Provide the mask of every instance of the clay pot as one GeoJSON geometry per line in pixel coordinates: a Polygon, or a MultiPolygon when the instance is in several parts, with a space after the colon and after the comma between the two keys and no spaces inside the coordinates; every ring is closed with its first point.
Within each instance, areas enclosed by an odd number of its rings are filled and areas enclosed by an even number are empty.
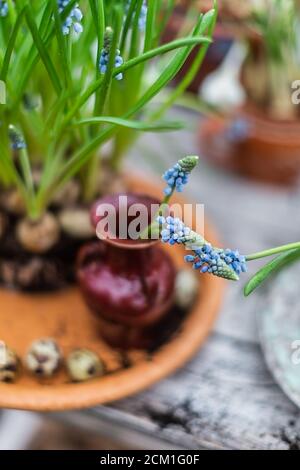
{"type": "Polygon", "coordinates": [[[202,154],[210,161],[226,169],[232,170],[248,177],[267,182],[283,185],[293,185],[299,181],[300,171],[300,122],[296,120],[286,121],[272,120],[263,114],[259,114],[253,107],[247,106],[238,111],[232,116],[226,119],[210,118],[200,123],[199,134],[199,142],[202,154]]]}
{"type": "MultiPolygon", "coordinates": [[[[181,318],[179,325],[173,327],[178,312],[172,308],[170,312],[171,318],[166,318],[172,331],[158,347],[143,351],[133,351],[119,352],[107,345],[99,336],[99,315],[92,316],[76,286],[51,293],[39,293],[32,295],[20,292],[12,292],[6,289],[0,289],[0,313],[1,339],[15,351],[18,357],[23,358],[28,350],[28,345],[37,338],[50,337],[58,342],[66,359],[74,349],[85,347],[94,352],[103,360],[107,371],[106,375],[80,384],[71,382],[63,366],[53,378],[40,381],[24,370],[13,384],[0,383],[0,407],[40,411],[63,411],[91,407],[126,398],[130,395],[138,393],[182,367],[199,349],[206,339],[214,324],[223,298],[224,280],[215,276],[198,276],[198,293],[192,307],[181,318]]],[[[142,174],[131,173],[123,175],[125,184],[133,192],[150,194],[154,197],[162,192],[164,185],[142,174]]],[[[163,250],[169,253],[178,270],[188,269],[184,260],[185,250],[179,245],[175,246],[163,245],[163,250]]],[[[216,246],[221,245],[207,217],[205,223],[205,235],[216,246]]],[[[180,193],[175,193],[173,199],[174,204],[183,205],[187,202],[180,193]]],[[[161,324],[154,329],[160,334],[161,324]]]]}
{"type": "MultiPolygon", "coordinates": [[[[168,313],[173,302],[175,279],[175,269],[172,261],[168,254],[160,247],[158,240],[146,240],[120,239],[117,226],[117,233],[103,233],[104,240],[91,243],[84,246],[79,253],[77,267],[77,276],[80,287],[87,304],[97,317],[99,321],[102,335],[110,345],[124,349],[133,348],[150,348],[155,336],[155,331],[168,313]]],[[[134,204],[144,204],[150,213],[151,204],[158,204],[157,200],[143,195],[127,194],[127,210],[134,204]]],[[[115,207],[118,216],[118,207],[119,195],[105,196],[95,204],[91,212],[93,224],[95,228],[102,218],[96,216],[96,207],[100,204],[110,203],[115,207]]],[[[152,221],[150,215],[148,222],[152,221]]]]}

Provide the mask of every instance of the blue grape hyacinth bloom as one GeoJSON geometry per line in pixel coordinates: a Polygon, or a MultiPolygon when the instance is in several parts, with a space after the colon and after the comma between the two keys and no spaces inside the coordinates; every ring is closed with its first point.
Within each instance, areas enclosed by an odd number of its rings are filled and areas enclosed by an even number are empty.
{"type": "Polygon", "coordinates": [[[208,242],[194,252],[194,254],[185,256],[185,261],[193,263],[193,268],[200,271],[202,273],[209,273],[217,276],[231,279],[232,271],[238,276],[243,272],[247,272],[247,269],[245,257],[240,255],[237,251],[217,249],[213,247],[208,242]]]}
{"type": "Polygon", "coordinates": [[[187,238],[191,234],[191,229],[184,224],[179,218],[175,218],[171,216],[165,217],[159,215],[157,222],[163,227],[161,231],[161,237],[163,242],[171,245],[184,243],[187,238]]]}
{"type": "Polygon", "coordinates": [[[11,148],[14,150],[18,151],[26,148],[27,146],[25,141],[22,135],[14,126],[10,125],[8,129],[9,137],[11,144],[11,148]]]}
{"type": "Polygon", "coordinates": [[[162,242],[172,245],[179,244],[183,245],[193,253],[185,256],[185,261],[193,264],[193,268],[203,273],[209,273],[222,278],[233,280],[238,280],[241,273],[247,271],[246,260],[244,256],[240,255],[238,251],[234,251],[229,249],[224,250],[219,248],[212,247],[212,245],[205,241],[203,237],[193,231],[182,222],[179,218],[158,216],[157,221],[161,229],[160,233],[162,242]]]}
{"type": "Polygon", "coordinates": [[[238,275],[242,273],[247,272],[247,267],[246,260],[245,256],[241,255],[240,254],[238,250],[232,251],[234,250],[227,249],[221,251],[220,256],[226,263],[229,266],[235,271],[238,275]]]}
{"type": "Polygon", "coordinates": [[[167,183],[168,186],[164,189],[165,196],[169,196],[175,189],[178,192],[182,192],[184,187],[188,182],[189,175],[194,168],[198,162],[198,157],[194,156],[188,156],[179,161],[171,168],[164,173],[163,178],[167,183]]]}
{"type": "MultiPolygon", "coordinates": [[[[101,53],[100,59],[99,62],[99,69],[101,74],[105,74],[107,70],[107,66],[109,61],[109,51],[105,48],[104,48],[101,53]]],[[[123,63],[123,59],[120,55],[120,51],[118,49],[116,52],[115,62],[115,66],[116,68],[120,67],[123,63]]],[[[116,80],[121,80],[123,79],[123,75],[124,74],[120,73],[115,76],[116,80]]]]}
{"type": "Polygon", "coordinates": [[[6,17],[8,13],[8,5],[6,1],[0,0],[0,17],[6,17]]]}
{"type": "MultiPolygon", "coordinates": [[[[64,35],[69,35],[72,27],[73,27],[74,32],[78,34],[82,33],[83,29],[81,22],[83,18],[83,15],[81,10],[80,9],[78,4],[75,4],[75,6],[71,11],[69,15],[66,19],[62,27],[62,31],[64,35]]],[[[70,0],[58,0],[58,8],[60,13],[62,13],[68,4],[69,4],[70,0]]]]}
{"type": "MultiPolygon", "coordinates": [[[[101,74],[105,74],[107,70],[108,65],[110,56],[111,44],[112,39],[113,35],[113,31],[111,27],[107,27],[105,31],[104,40],[104,46],[101,52],[100,58],[99,61],[99,69],[101,74]]],[[[117,48],[115,58],[115,66],[116,68],[120,67],[123,63],[123,59],[120,54],[120,52],[117,48]]],[[[121,80],[123,79],[123,75],[124,74],[120,73],[115,76],[116,80],[121,80]]]]}

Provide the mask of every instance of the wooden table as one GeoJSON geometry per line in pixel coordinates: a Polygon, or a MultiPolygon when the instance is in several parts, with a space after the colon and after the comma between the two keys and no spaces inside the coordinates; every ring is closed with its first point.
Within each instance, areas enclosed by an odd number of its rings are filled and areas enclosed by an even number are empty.
{"type": "MultiPolygon", "coordinates": [[[[264,303],[264,291],[260,290],[246,300],[242,293],[243,283],[229,283],[218,321],[209,339],[193,360],[175,374],[143,393],[107,406],[81,412],[64,414],[64,418],[113,436],[133,448],[156,449],[160,448],[213,449],[300,449],[300,413],[274,382],[265,365],[259,342],[255,317],[264,303]]],[[[235,176],[226,174],[202,162],[191,178],[186,194],[195,201],[205,204],[206,214],[218,229],[224,245],[238,249],[244,254],[286,242],[299,240],[300,231],[300,195],[298,190],[288,190],[262,186],[235,176]]],[[[131,163],[154,173],[160,172],[184,155],[198,154],[195,138],[196,115],[183,114],[190,129],[180,133],[143,136],[131,154],[131,163]]],[[[244,276],[244,280],[248,279],[250,273],[244,276]]],[[[251,271],[258,267],[256,262],[251,271]]]]}

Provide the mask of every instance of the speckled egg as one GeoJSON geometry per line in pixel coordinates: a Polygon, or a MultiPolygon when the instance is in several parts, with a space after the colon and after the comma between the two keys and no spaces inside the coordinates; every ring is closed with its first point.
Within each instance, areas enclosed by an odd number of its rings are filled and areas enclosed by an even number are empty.
{"type": "Polygon", "coordinates": [[[0,382],[11,383],[15,381],[18,374],[19,368],[19,361],[17,356],[14,351],[13,351],[5,345],[1,345],[0,350],[0,382]]]}
{"type": "Polygon", "coordinates": [[[29,371],[36,375],[40,377],[51,377],[58,369],[60,365],[62,359],[62,355],[59,348],[57,344],[53,339],[49,338],[39,339],[33,342],[30,347],[25,358],[25,363],[29,371]]]}
{"type": "Polygon", "coordinates": [[[72,380],[77,382],[86,381],[93,378],[98,377],[104,374],[104,365],[100,358],[93,352],[89,350],[85,349],[76,349],[70,353],[67,359],[66,364],[69,375],[72,380]]]}

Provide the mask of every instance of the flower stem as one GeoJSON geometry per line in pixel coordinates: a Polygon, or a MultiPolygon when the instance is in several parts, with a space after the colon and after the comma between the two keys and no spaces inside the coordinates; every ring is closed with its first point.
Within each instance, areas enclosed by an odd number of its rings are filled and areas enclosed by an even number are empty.
{"type": "Polygon", "coordinates": [[[270,249],[255,253],[250,254],[246,256],[246,261],[250,261],[270,256],[278,254],[295,249],[300,248],[300,242],[297,242],[293,243],[280,246],[270,249]]]}
{"type": "Polygon", "coordinates": [[[149,235],[159,235],[159,223],[157,222],[157,218],[159,215],[163,215],[164,211],[168,205],[169,201],[173,194],[174,190],[173,188],[173,190],[170,194],[165,196],[156,213],[151,223],[144,229],[140,235],[141,240],[142,239],[147,239],[149,235]]]}

